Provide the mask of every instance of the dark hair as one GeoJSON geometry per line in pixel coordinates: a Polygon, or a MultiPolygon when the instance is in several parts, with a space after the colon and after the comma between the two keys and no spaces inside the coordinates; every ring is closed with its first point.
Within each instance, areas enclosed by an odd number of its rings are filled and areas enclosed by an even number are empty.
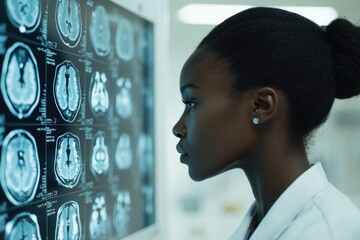
{"type": "Polygon", "coordinates": [[[199,44],[197,51],[211,52],[227,62],[236,79],[233,86],[234,90],[239,93],[254,87],[271,86],[282,90],[286,94],[288,105],[288,129],[292,137],[299,138],[305,143],[312,132],[326,121],[334,101],[335,97],[342,99],[351,97],[360,94],[360,30],[345,19],[337,19],[331,22],[327,27],[323,28],[306,18],[294,13],[274,8],[258,7],[243,11],[227,19],[212,30],[199,44]]]}

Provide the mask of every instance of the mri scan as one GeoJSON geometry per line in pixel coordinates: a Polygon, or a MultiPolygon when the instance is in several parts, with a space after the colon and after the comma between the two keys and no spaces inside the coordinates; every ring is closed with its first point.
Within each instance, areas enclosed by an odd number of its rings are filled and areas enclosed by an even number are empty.
{"type": "Polygon", "coordinates": [[[90,237],[91,240],[98,240],[109,239],[110,233],[110,218],[108,214],[108,209],[106,200],[106,196],[104,193],[100,193],[95,196],[95,197],[90,216],[90,223],[89,227],[90,237]]]}
{"type": "Polygon", "coordinates": [[[145,134],[141,134],[138,140],[137,154],[138,154],[140,172],[144,175],[149,174],[151,171],[153,167],[153,145],[151,136],[145,134]]]}
{"type": "Polygon", "coordinates": [[[116,108],[117,112],[120,117],[125,119],[130,117],[133,111],[132,94],[132,84],[129,78],[121,77],[116,82],[117,87],[116,104],[116,108]]]}
{"type": "MultiPolygon", "coordinates": [[[[154,101],[154,23],[156,19],[152,7],[146,4],[138,11],[130,11],[133,1],[101,0],[2,0],[0,6],[0,52],[0,239],[36,239],[79,240],[122,239],[154,225],[157,218],[155,205],[156,193],[154,167],[155,156],[154,101]]],[[[140,233],[140,239],[149,239],[148,230],[140,233]]]]}
{"type": "Polygon", "coordinates": [[[82,160],[81,153],[80,142],[79,138],[75,135],[69,132],[57,137],[55,153],[54,167],[56,179],[61,186],[68,188],[72,188],[76,186],[79,180],[82,170],[82,160]]]}
{"type": "Polygon", "coordinates": [[[144,209],[145,213],[149,216],[152,216],[154,213],[154,195],[154,191],[153,187],[149,184],[150,185],[144,185],[142,188],[142,193],[144,197],[145,203],[144,209]]]}
{"type": "Polygon", "coordinates": [[[39,102],[40,92],[40,81],[37,62],[30,48],[25,43],[17,42],[10,47],[6,52],[3,64],[1,79],[1,89],[2,95],[8,108],[13,115],[20,119],[29,117],[39,102]]]}
{"type": "Polygon", "coordinates": [[[55,235],[55,239],[58,240],[78,240],[82,239],[82,232],[80,216],[79,207],[78,203],[74,201],[70,201],[65,203],[59,208],[59,209],[57,213],[56,224],[55,235]]]}
{"type": "Polygon", "coordinates": [[[34,197],[39,184],[40,168],[37,145],[33,136],[27,131],[22,129],[18,129],[10,132],[5,138],[2,145],[1,164],[0,168],[1,178],[1,185],[4,192],[10,202],[15,205],[21,205],[32,201],[34,197]]]}
{"type": "Polygon", "coordinates": [[[70,123],[74,121],[77,115],[80,108],[81,102],[81,92],[80,79],[78,69],[74,66],[72,62],[67,60],[57,66],[55,72],[55,77],[53,83],[54,87],[53,88],[54,97],[57,108],[60,114],[65,121],[70,123]]]}
{"type": "Polygon", "coordinates": [[[27,212],[23,212],[15,216],[11,221],[6,224],[5,229],[5,240],[41,240],[40,230],[38,221],[36,215],[27,212]]]}
{"type": "Polygon", "coordinates": [[[110,162],[108,145],[106,139],[105,133],[102,131],[98,131],[95,135],[93,140],[93,144],[90,163],[90,169],[94,176],[97,177],[101,177],[107,174],[107,173],[109,169],[109,162],[110,162]]]}
{"type": "Polygon", "coordinates": [[[116,148],[115,158],[118,169],[123,170],[128,169],[131,167],[132,161],[132,154],[130,137],[128,134],[124,133],[120,135],[116,148]]]}
{"type": "Polygon", "coordinates": [[[30,33],[34,31],[38,26],[40,21],[41,11],[41,0],[21,0],[17,1],[11,0],[6,0],[5,5],[7,14],[10,21],[14,27],[18,28],[21,33],[30,33]]]}
{"type": "Polygon", "coordinates": [[[89,29],[90,35],[90,39],[93,46],[97,55],[101,56],[105,56],[109,54],[110,52],[111,47],[111,43],[110,20],[108,14],[103,6],[97,6],[91,15],[91,20],[89,29]]]}
{"type": "Polygon", "coordinates": [[[96,117],[100,117],[104,116],[107,112],[109,108],[109,92],[107,86],[107,78],[106,74],[102,72],[97,71],[92,74],[92,76],[90,86],[90,95],[89,93],[90,108],[92,112],[96,117]]]}
{"type": "Polygon", "coordinates": [[[115,49],[118,57],[123,60],[129,62],[127,61],[131,61],[134,57],[135,51],[135,37],[134,28],[133,26],[128,19],[122,18],[119,22],[117,27],[115,39],[115,44],[116,42],[115,49]]]}
{"type": "Polygon", "coordinates": [[[114,204],[113,215],[113,223],[116,230],[119,236],[125,236],[127,233],[129,229],[130,218],[131,206],[131,199],[129,191],[120,191],[117,195],[116,200],[114,204]]]}
{"type": "Polygon", "coordinates": [[[57,0],[56,8],[55,12],[56,18],[55,17],[56,26],[57,30],[62,41],[65,45],[71,48],[75,47],[78,44],[81,37],[82,25],[81,12],[81,8],[78,0],[57,0]]]}

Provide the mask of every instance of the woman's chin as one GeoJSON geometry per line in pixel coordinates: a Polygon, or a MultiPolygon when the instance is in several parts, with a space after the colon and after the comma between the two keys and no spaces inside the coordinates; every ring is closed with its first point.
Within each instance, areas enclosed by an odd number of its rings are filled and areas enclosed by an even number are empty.
{"type": "Polygon", "coordinates": [[[198,182],[202,181],[208,178],[207,176],[202,173],[200,173],[196,171],[192,170],[189,166],[189,175],[192,180],[198,182]]]}
{"type": "Polygon", "coordinates": [[[190,165],[189,167],[189,171],[188,171],[190,178],[194,181],[199,182],[207,179],[217,175],[221,173],[222,172],[214,172],[216,173],[210,172],[212,173],[203,171],[196,171],[193,167],[192,169],[190,165]]]}

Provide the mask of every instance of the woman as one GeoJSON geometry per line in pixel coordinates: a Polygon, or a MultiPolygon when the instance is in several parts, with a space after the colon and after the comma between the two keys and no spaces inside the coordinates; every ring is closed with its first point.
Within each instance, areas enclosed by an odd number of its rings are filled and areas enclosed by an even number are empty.
{"type": "Polygon", "coordinates": [[[173,129],[174,135],[180,138],[177,149],[181,156],[181,162],[188,165],[190,177],[197,182],[235,168],[243,169],[250,183],[256,200],[249,210],[240,226],[229,239],[243,239],[260,240],[281,239],[285,240],[304,239],[328,240],[332,239],[351,240],[360,239],[360,211],[348,198],[328,182],[321,163],[310,165],[307,157],[306,148],[312,133],[326,121],[335,98],[342,99],[349,98],[360,94],[360,29],[343,19],[336,19],[324,29],[302,16],[279,9],[259,7],[241,12],[229,18],[212,30],[202,41],[183,67],[180,78],[181,93],[185,104],[185,111],[173,129]]]}

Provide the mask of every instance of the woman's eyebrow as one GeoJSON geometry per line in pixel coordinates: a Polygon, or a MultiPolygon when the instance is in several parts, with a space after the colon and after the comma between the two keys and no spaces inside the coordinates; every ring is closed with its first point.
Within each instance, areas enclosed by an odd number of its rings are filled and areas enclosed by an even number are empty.
{"type": "Polygon", "coordinates": [[[189,83],[184,85],[180,88],[181,93],[183,94],[184,91],[189,88],[194,88],[199,89],[201,88],[196,85],[191,83],[189,83]]]}

